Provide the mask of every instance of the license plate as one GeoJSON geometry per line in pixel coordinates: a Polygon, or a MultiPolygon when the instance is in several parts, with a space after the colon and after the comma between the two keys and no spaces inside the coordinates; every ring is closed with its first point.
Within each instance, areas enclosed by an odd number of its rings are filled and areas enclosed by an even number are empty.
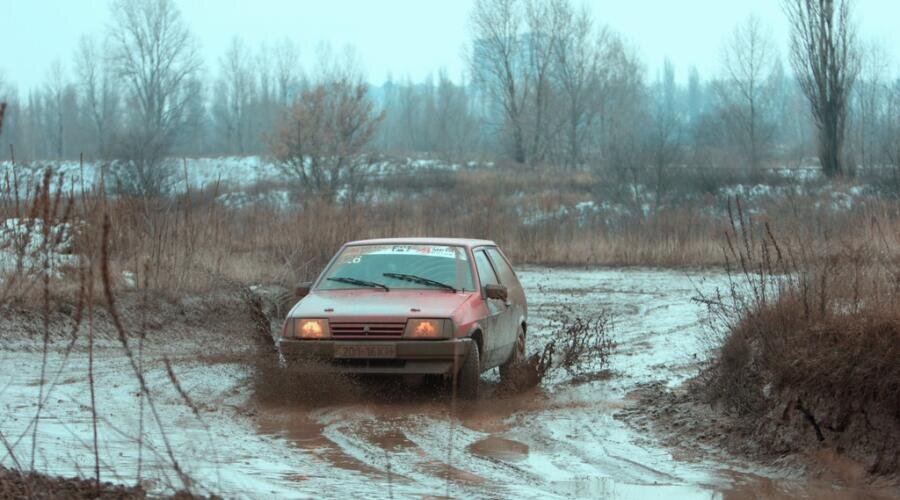
{"type": "Polygon", "coordinates": [[[394,344],[372,345],[344,344],[337,344],[334,348],[333,358],[396,358],[396,347],[394,344]]]}

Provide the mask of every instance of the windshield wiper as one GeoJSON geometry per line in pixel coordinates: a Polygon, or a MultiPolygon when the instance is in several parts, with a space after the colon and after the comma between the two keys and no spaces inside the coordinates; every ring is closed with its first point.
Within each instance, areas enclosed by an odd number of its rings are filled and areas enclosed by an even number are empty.
{"type": "Polygon", "coordinates": [[[390,291],[389,287],[383,284],[375,282],[363,280],[358,279],[350,277],[328,277],[327,280],[367,287],[376,288],[382,288],[386,291],[390,291]]]}
{"type": "Polygon", "coordinates": [[[400,280],[408,281],[420,284],[443,288],[455,292],[458,290],[451,285],[416,275],[397,273],[383,273],[383,276],[400,280]]]}

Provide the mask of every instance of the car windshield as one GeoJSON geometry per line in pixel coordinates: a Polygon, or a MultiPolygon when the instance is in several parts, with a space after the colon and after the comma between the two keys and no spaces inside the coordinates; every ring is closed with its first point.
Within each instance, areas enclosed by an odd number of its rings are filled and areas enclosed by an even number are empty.
{"type": "Polygon", "coordinates": [[[327,271],[324,279],[319,282],[318,289],[343,289],[386,286],[390,289],[430,289],[438,291],[462,290],[470,291],[474,289],[472,272],[467,253],[463,247],[425,244],[400,244],[392,245],[355,245],[344,248],[327,271]],[[371,283],[366,285],[360,282],[371,283]]]}

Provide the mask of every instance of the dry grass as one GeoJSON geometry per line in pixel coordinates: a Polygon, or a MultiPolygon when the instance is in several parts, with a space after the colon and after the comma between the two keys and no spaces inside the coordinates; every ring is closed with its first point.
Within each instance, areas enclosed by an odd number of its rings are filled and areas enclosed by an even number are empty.
{"type": "MultiPolygon", "coordinates": [[[[738,204],[730,231],[726,233],[725,255],[732,278],[730,290],[708,300],[716,319],[726,332],[720,363],[722,376],[735,378],[735,384],[725,384],[722,394],[739,399],[750,394],[732,389],[747,377],[770,381],[785,387],[797,387],[807,383],[822,384],[821,389],[839,396],[845,391],[858,392],[866,401],[877,394],[900,410],[900,366],[895,361],[900,358],[900,279],[896,232],[888,237],[876,218],[867,225],[866,237],[822,234],[819,239],[809,239],[804,235],[776,237],[771,225],[756,223],[744,215],[738,204]],[[883,382],[889,385],[879,390],[870,386],[883,382]]],[[[755,399],[734,402],[746,410],[754,410],[755,399]]]]}
{"type": "MultiPolygon", "coordinates": [[[[502,171],[466,171],[429,177],[414,189],[396,178],[373,185],[375,200],[349,205],[310,202],[287,210],[263,206],[228,208],[217,202],[217,189],[188,193],[170,200],[107,198],[99,190],[72,196],[69,217],[76,227],[75,253],[97,261],[105,213],[110,218],[110,276],[116,286],[128,287],[122,280],[126,271],[153,290],[173,294],[214,289],[223,279],[241,283],[275,282],[287,285],[314,277],[343,242],[356,239],[397,236],[448,236],[488,238],[497,241],[517,264],[643,266],[719,266],[728,263],[717,238],[728,228],[728,218],[713,200],[686,202],[653,214],[557,213],[560,208],[594,197],[590,192],[598,181],[583,173],[551,176],[541,170],[510,177],[502,171]],[[392,181],[400,184],[385,188],[392,181]]],[[[848,241],[888,240],[886,247],[896,254],[900,244],[900,210],[894,201],[872,201],[845,212],[814,208],[817,199],[796,197],[755,207],[759,220],[768,221],[775,231],[818,242],[824,235],[840,235],[848,241]]],[[[31,217],[27,203],[4,196],[0,202],[0,218],[31,217]]],[[[62,282],[53,287],[57,293],[75,293],[72,286],[62,282]]],[[[56,206],[68,207],[64,196],[56,206]]]]}
{"type": "Polygon", "coordinates": [[[817,442],[836,442],[838,451],[846,447],[851,454],[865,461],[871,473],[896,473],[900,429],[900,262],[897,257],[897,231],[888,234],[878,218],[868,220],[862,232],[847,234],[822,233],[818,239],[808,239],[802,235],[777,236],[770,225],[753,223],[738,206],[726,237],[725,252],[732,275],[732,288],[705,299],[723,335],[719,352],[707,381],[711,396],[739,414],[762,418],[767,415],[786,421],[795,410],[813,430],[817,442]]]}

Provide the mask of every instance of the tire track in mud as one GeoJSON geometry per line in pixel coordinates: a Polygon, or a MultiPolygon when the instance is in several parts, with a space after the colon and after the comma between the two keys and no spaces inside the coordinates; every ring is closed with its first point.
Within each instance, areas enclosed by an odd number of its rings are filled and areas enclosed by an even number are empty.
{"type": "MultiPolygon", "coordinates": [[[[606,428],[613,427],[610,416],[581,410],[577,410],[562,417],[543,415],[558,421],[567,420],[572,424],[555,429],[548,429],[535,440],[544,446],[537,450],[548,456],[552,463],[573,478],[598,477],[612,477],[619,481],[636,484],[683,483],[681,479],[658,469],[609,452],[609,445],[623,447],[625,452],[632,452],[647,460],[646,451],[627,442],[620,436],[615,435],[616,428],[604,435],[599,435],[589,423],[606,428]]],[[[591,408],[599,412],[600,408],[591,408]]]]}
{"type": "Polygon", "coordinates": [[[474,428],[466,423],[465,419],[457,416],[458,420],[453,425],[444,418],[440,420],[430,417],[406,433],[422,450],[435,450],[427,453],[433,466],[432,470],[439,473],[439,478],[445,478],[447,467],[455,469],[465,467],[465,471],[480,478],[478,485],[497,492],[506,491],[505,485],[496,483],[496,477],[506,477],[511,482],[522,484],[538,484],[540,478],[511,462],[518,459],[509,453],[497,453],[494,445],[498,442],[518,444],[527,449],[527,445],[500,437],[503,433],[487,433],[474,428]],[[437,432],[431,430],[443,426],[450,427],[455,424],[452,459],[449,464],[442,461],[446,458],[446,451],[451,444],[442,437],[451,431],[437,432]]]}
{"type": "MultiPolygon", "coordinates": [[[[263,434],[282,436],[300,449],[319,460],[325,465],[369,477],[388,478],[388,473],[350,453],[339,443],[326,434],[326,425],[317,422],[308,416],[293,413],[283,414],[274,414],[270,413],[257,418],[257,424],[263,434]]],[[[410,479],[397,474],[395,480],[411,482],[410,479]]]]}
{"type": "MultiPolygon", "coordinates": [[[[483,485],[486,479],[466,469],[462,469],[444,461],[445,453],[440,447],[416,438],[414,431],[423,426],[436,427],[439,422],[429,418],[420,416],[396,420],[381,420],[371,416],[361,422],[338,425],[326,429],[325,434],[330,435],[333,440],[341,444],[344,450],[353,450],[364,455],[370,460],[378,464],[383,471],[390,469],[410,478],[421,484],[434,484],[438,478],[451,478],[454,482],[469,485],[483,485]]],[[[444,434],[449,429],[435,429],[436,434],[444,434]]]]}
{"type": "MultiPolygon", "coordinates": [[[[455,428],[453,458],[448,464],[446,460],[450,424],[443,415],[418,414],[407,417],[380,418],[375,413],[355,408],[341,408],[324,411],[313,411],[307,417],[308,435],[300,441],[296,435],[288,436],[294,443],[336,467],[385,483],[389,481],[404,482],[432,490],[450,481],[455,489],[502,492],[487,479],[516,472],[512,479],[534,481],[534,477],[526,477],[523,470],[470,453],[469,447],[491,435],[467,427],[457,422],[455,428]]],[[[293,426],[300,417],[290,419],[293,426]]]]}
{"type": "Polygon", "coordinates": [[[536,454],[530,448],[528,436],[516,429],[521,425],[522,412],[552,406],[562,411],[574,405],[555,402],[538,391],[530,395],[506,397],[462,406],[450,421],[444,401],[417,403],[402,402],[343,405],[314,409],[285,406],[260,410],[259,425],[262,433],[284,436],[299,448],[337,469],[382,483],[407,481],[428,491],[437,491],[449,482],[453,489],[477,495],[510,495],[526,486],[534,490],[546,490],[549,484],[528,460],[536,454]],[[547,404],[534,403],[543,399],[547,404]]]}

